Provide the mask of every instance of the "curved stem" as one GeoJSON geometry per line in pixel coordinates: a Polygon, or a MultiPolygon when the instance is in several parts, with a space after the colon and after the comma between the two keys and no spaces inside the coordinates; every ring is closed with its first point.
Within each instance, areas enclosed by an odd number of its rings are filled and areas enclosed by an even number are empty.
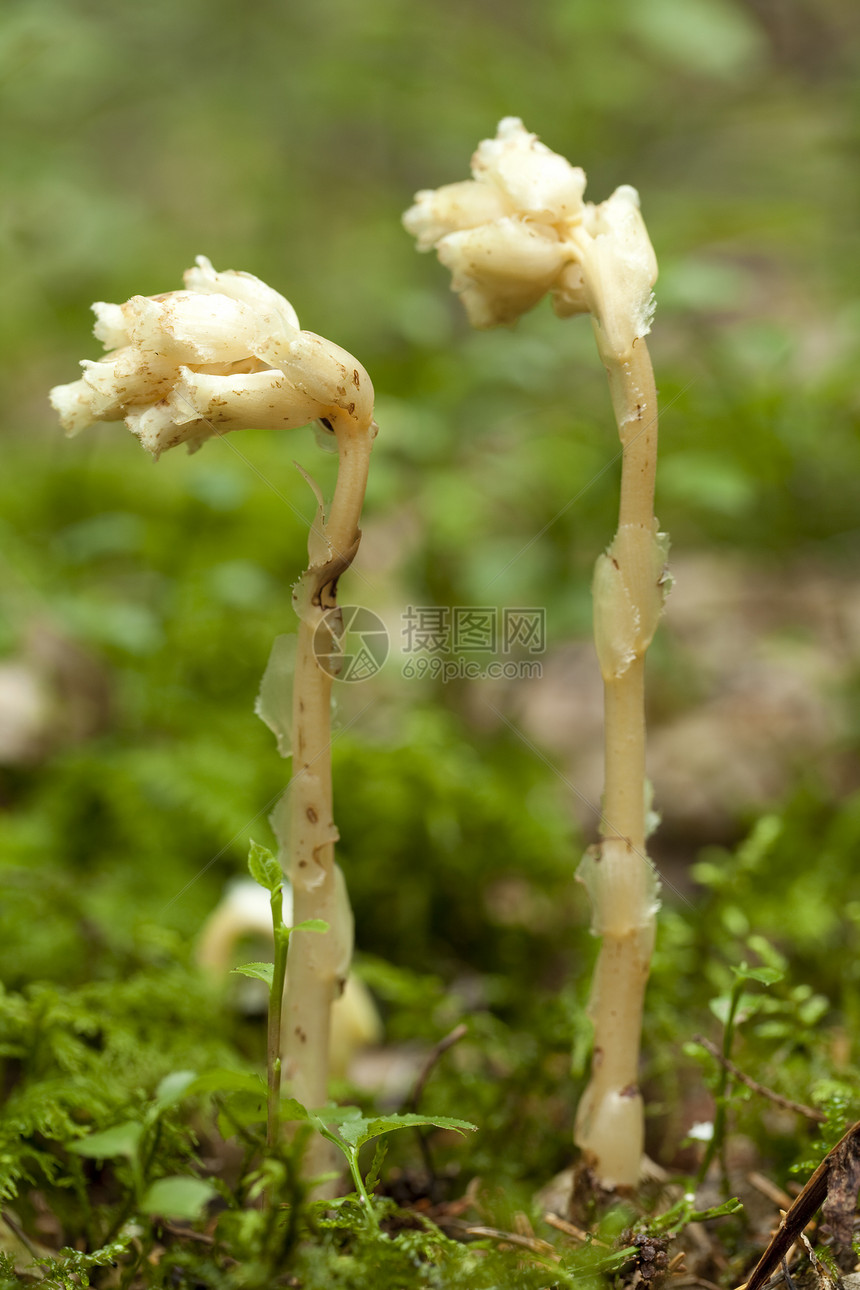
{"type": "MultiPolygon", "coordinates": [[[[336,608],[337,580],[353,561],[360,539],[359,525],[375,425],[371,422],[361,432],[351,425],[337,430],[339,457],[338,479],[328,518],[318,517],[309,542],[310,564],[294,591],[294,607],[300,619],[293,696],[293,776],[290,786],[289,850],[294,925],[309,919],[325,919],[330,929],[323,934],[297,932],[289,940],[284,1014],[284,1073],[297,1100],[312,1110],[326,1105],[327,1097],[331,1005],[343,989],[352,943],[351,916],[334,859],[334,844],[338,836],[333,817],[331,773],[331,674],[320,665],[314,651],[315,632],[337,631],[327,614],[336,608]],[[314,556],[321,548],[327,553],[323,559],[314,556]]],[[[309,1145],[305,1171],[312,1175],[330,1169],[332,1159],[322,1138],[316,1136],[309,1145]]]]}
{"type": "Polygon", "coordinates": [[[638,1086],[639,1050],[644,993],[654,941],[657,882],[646,852],[646,813],[644,661],[662,604],[661,578],[664,549],[657,541],[653,505],[657,452],[657,407],[653,375],[645,341],[639,340],[623,362],[604,355],[623,450],[619,530],[607,553],[599,559],[595,577],[595,631],[604,682],[605,724],[605,788],[600,843],[585,859],[580,873],[593,899],[593,930],[602,937],[589,1007],[594,1026],[592,1075],[577,1112],[575,1139],[595,1173],[607,1186],[633,1186],[638,1180],[644,1135],[642,1098],[638,1086]]]}

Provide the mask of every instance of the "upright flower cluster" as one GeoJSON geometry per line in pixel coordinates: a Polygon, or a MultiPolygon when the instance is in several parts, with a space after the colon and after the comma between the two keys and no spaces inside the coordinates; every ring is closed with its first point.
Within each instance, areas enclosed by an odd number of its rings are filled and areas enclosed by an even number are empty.
{"type": "Polygon", "coordinates": [[[592,899],[594,932],[603,938],[588,1009],[594,1024],[593,1074],[579,1105],[574,1136],[587,1164],[606,1186],[633,1186],[638,1181],[644,1137],[643,1103],[637,1082],[643,999],[654,939],[658,884],[645,847],[651,824],[645,766],[644,664],[668,587],[664,569],[668,541],[658,530],[653,504],[657,451],[657,397],[646,338],[650,329],[657,265],[633,187],[622,186],[598,206],[584,201],[585,173],[548,149],[514,117],[501,121],[495,139],[482,141],[472,159],[472,180],[418,193],[403,222],[422,250],[434,249],[453,275],[453,289],[460,293],[472,324],[480,328],[513,322],[549,292],[557,315],[591,314],[599,352],[609,378],[610,392],[622,447],[622,472],[618,530],[607,552],[598,558],[593,586],[595,637],[605,692],[605,781],[600,844],[590,849],[578,872],[592,899]]]}
{"type": "Polygon", "coordinates": [[[216,272],[206,257],[198,257],[196,266],[184,273],[185,290],[149,297],[135,296],[122,305],[95,303],[95,334],[108,352],[98,361],[82,360],[83,378],[54,388],[49,396],[69,436],[96,421],[122,420],[154,456],[183,442],[195,452],[207,438],[240,428],[295,428],[319,419],[329,433],[344,422],[365,429],[372,417],[373,391],[368,375],[346,350],[300,327],[295,311],[285,298],[254,276],[239,272],[216,272]]]}
{"type": "Polygon", "coordinates": [[[501,120],[495,138],[481,141],[471,161],[473,179],[419,192],[403,219],[406,229],[416,237],[419,251],[435,249],[441,262],[453,272],[452,288],[461,295],[471,323],[480,328],[512,323],[550,291],[558,316],[589,312],[595,318],[601,347],[622,362],[636,339],[648,334],[653,309],[652,289],[657,277],[656,259],[640,214],[637,190],[625,184],[599,205],[583,201],[586,174],[538,141],[516,117],[501,120]]]}

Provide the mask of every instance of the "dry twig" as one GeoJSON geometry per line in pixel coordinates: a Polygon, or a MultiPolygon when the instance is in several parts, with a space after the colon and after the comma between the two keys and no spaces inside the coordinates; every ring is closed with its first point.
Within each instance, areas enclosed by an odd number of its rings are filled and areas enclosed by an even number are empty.
{"type": "Polygon", "coordinates": [[[403,1112],[416,1112],[427,1081],[433,1069],[443,1054],[462,1039],[469,1032],[466,1023],[460,1023],[437,1043],[427,1056],[417,1076],[412,1092],[403,1107],[403,1112]]]}
{"type": "Polygon", "coordinates": [[[803,1231],[820,1207],[825,1206],[825,1217],[838,1241],[842,1239],[848,1226],[853,1226],[853,1213],[856,1206],[857,1188],[852,1186],[857,1174],[857,1162],[860,1151],[860,1121],[857,1121],[821,1162],[783,1218],[777,1231],[742,1290],[760,1290],[797,1240],[801,1240],[811,1249],[803,1231]]]}
{"type": "Polygon", "coordinates": [[[760,1095],[785,1109],[795,1112],[816,1123],[824,1123],[827,1117],[821,1112],[786,1098],[754,1080],[744,1072],[729,1059],[725,1057],[716,1045],[702,1035],[694,1035],[693,1042],[704,1048],[711,1055],[735,1078],[760,1095]]]}

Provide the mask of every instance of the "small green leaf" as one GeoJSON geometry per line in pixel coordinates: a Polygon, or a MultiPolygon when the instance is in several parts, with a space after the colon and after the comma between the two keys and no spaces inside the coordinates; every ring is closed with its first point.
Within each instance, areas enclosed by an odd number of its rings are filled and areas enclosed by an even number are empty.
{"type": "Polygon", "coordinates": [[[273,978],[274,964],[270,962],[253,962],[231,969],[231,973],[238,974],[263,981],[271,988],[273,978]]]}
{"type": "Polygon", "coordinates": [[[198,1076],[186,1090],[188,1096],[200,1093],[229,1092],[240,1092],[261,1095],[265,1095],[266,1085],[262,1078],[257,1074],[232,1070],[227,1068],[216,1068],[198,1076]]]}
{"type": "Polygon", "coordinates": [[[788,961],[784,955],[763,936],[756,934],[749,936],[747,943],[750,950],[760,958],[763,964],[783,972],[788,968],[788,961]]]}
{"type": "Polygon", "coordinates": [[[306,1121],[313,1118],[302,1104],[293,1098],[285,1098],[281,1100],[279,1110],[281,1119],[287,1122],[296,1121],[306,1121]]]}
{"type": "Polygon", "coordinates": [[[768,967],[750,968],[743,962],[740,967],[731,969],[734,975],[741,980],[753,980],[768,986],[783,979],[785,973],[774,967],[768,967]]]}
{"type": "MultiPolygon", "coordinates": [[[[738,1025],[760,1011],[765,1001],[765,996],[743,993],[738,1002],[735,1014],[735,1021],[738,1025]]],[[[723,1025],[727,1024],[732,1002],[732,995],[723,995],[710,1000],[708,1005],[712,1013],[723,1025]]]]}
{"type": "Polygon", "coordinates": [[[373,1194],[379,1184],[383,1164],[387,1154],[388,1144],[380,1139],[375,1146],[373,1161],[365,1179],[365,1186],[369,1195],[373,1194]]]}
{"type": "Polygon", "coordinates": [[[263,1124],[266,1118],[266,1089],[258,1082],[256,1090],[239,1090],[228,1095],[221,1104],[217,1119],[218,1132],[226,1139],[230,1139],[240,1130],[247,1130],[263,1124]]]}
{"type": "MultiPolygon", "coordinates": [[[[48,1279],[39,1283],[54,1286],[91,1285],[88,1274],[95,1268],[113,1265],[127,1253],[131,1237],[125,1236],[102,1247],[91,1253],[85,1253],[67,1246],[63,1247],[54,1256],[34,1258],[33,1262],[36,1266],[47,1269],[48,1279]]],[[[14,1262],[10,1268],[10,1275],[14,1275],[14,1262]]],[[[24,1284],[14,1276],[14,1284],[24,1284]]],[[[5,1271],[0,1261],[0,1270],[5,1271]]]]}
{"type": "Polygon", "coordinates": [[[284,882],[284,875],[278,862],[273,855],[271,851],[251,840],[248,855],[248,867],[251,877],[262,887],[273,893],[284,882]]]}
{"type": "Polygon", "coordinates": [[[323,933],[329,930],[329,924],[325,920],[319,919],[307,919],[287,930],[291,932],[302,931],[311,931],[319,933],[323,933]]]}
{"type": "Polygon", "coordinates": [[[351,1105],[338,1106],[328,1105],[309,1112],[312,1117],[328,1125],[339,1125],[345,1122],[357,1120],[362,1118],[361,1108],[351,1105]]]}
{"type": "Polygon", "coordinates": [[[148,1188],[141,1202],[141,1209],[146,1213],[171,1219],[192,1220],[200,1217],[209,1201],[215,1198],[217,1191],[210,1183],[195,1177],[172,1176],[157,1180],[148,1188]]]}
{"type": "Polygon", "coordinates": [[[464,1134],[467,1131],[475,1131],[477,1127],[469,1122],[449,1117],[428,1117],[416,1114],[400,1114],[368,1120],[360,1116],[347,1120],[340,1124],[338,1132],[347,1144],[357,1151],[366,1143],[386,1133],[405,1128],[428,1126],[451,1130],[464,1134]]]}
{"type": "Polygon", "coordinates": [[[100,1159],[109,1159],[119,1155],[131,1158],[136,1155],[143,1128],[141,1122],[127,1121],[100,1132],[93,1133],[86,1137],[68,1144],[68,1151],[86,1157],[100,1159]]]}
{"type": "Polygon", "coordinates": [[[689,1221],[694,1222],[702,1222],[726,1216],[730,1216],[742,1211],[744,1207],[740,1198],[734,1197],[714,1207],[709,1208],[703,1211],[695,1211],[690,1214],[689,1221]]]}
{"type": "Polygon", "coordinates": [[[156,1105],[160,1108],[164,1108],[179,1102],[186,1094],[189,1088],[197,1078],[197,1073],[189,1070],[182,1070],[170,1073],[161,1080],[157,1087],[155,1097],[156,1105]]]}

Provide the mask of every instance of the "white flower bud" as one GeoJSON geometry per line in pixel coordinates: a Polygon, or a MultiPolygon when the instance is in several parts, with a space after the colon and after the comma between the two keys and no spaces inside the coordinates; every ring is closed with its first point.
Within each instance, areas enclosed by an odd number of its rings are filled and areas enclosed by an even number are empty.
{"type": "Polygon", "coordinates": [[[417,193],[415,205],[404,215],[404,225],[417,239],[419,251],[436,248],[440,261],[453,271],[453,288],[461,294],[472,325],[484,327],[513,322],[551,290],[554,310],[562,317],[591,311],[605,356],[618,362],[628,356],[635,340],[647,335],[654,309],[652,291],[657,274],[656,260],[639,211],[638,193],[625,185],[599,206],[583,202],[586,174],[546,147],[514,117],[501,120],[495,138],[481,141],[472,159],[473,180],[417,193]]]}
{"type": "Polygon", "coordinates": [[[100,361],[83,360],[83,379],[52,390],[50,397],[68,434],[74,434],[93,421],[122,419],[154,456],[184,441],[193,452],[209,437],[244,427],[295,428],[324,417],[333,426],[367,432],[372,426],[373,387],[363,367],[343,349],[314,334],[298,330],[298,318],[287,300],[252,275],[232,272],[217,273],[204,257],[184,276],[189,289],[152,297],[136,296],[122,305],[97,303],[95,333],[111,351],[100,361]]]}

